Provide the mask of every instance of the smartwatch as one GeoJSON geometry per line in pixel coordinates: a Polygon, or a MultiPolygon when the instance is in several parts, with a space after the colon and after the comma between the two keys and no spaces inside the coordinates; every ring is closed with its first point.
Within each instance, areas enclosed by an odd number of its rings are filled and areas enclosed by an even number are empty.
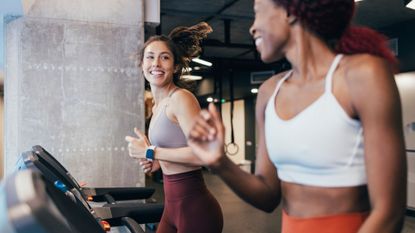
{"type": "Polygon", "coordinates": [[[152,145],[148,146],[145,153],[146,157],[146,159],[152,161],[154,160],[155,150],[156,146],[152,145]]]}

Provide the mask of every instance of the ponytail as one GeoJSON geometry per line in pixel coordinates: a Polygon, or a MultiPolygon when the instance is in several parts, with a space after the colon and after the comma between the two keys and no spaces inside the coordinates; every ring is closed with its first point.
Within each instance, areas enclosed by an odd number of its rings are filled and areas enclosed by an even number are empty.
{"type": "Polygon", "coordinates": [[[212,28],[205,22],[202,22],[198,24],[190,27],[186,27],[180,26],[175,28],[169,33],[168,37],[172,40],[181,51],[183,57],[189,60],[198,56],[202,50],[201,45],[201,41],[206,38],[209,33],[212,32],[212,28]]]}
{"type": "Polygon", "coordinates": [[[339,53],[348,54],[366,53],[381,57],[387,60],[390,64],[392,68],[395,72],[398,72],[398,61],[397,59],[389,48],[387,42],[387,38],[383,35],[367,27],[363,27],[351,26],[345,31],[336,46],[335,51],[339,53]]]}
{"type": "Polygon", "coordinates": [[[188,73],[189,68],[189,64],[192,59],[198,57],[202,51],[201,41],[207,37],[207,35],[213,31],[211,27],[205,22],[202,22],[193,26],[189,27],[180,26],[175,28],[169,33],[168,37],[174,45],[173,47],[178,49],[172,49],[174,53],[178,53],[175,56],[175,64],[177,64],[179,69],[174,75],[173,80],[175,84],[181,88],[187,89],[192,92],[196,86],[194,81],[181,79],[181,75],[188,73]]]}

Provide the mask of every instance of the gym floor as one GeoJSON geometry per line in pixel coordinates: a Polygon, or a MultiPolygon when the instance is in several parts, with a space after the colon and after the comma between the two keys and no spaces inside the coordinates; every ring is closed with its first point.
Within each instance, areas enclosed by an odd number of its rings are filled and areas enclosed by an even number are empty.
{"type": "MultiPolygon", "coordinates": [[[[280,233],[280,222],[281,218],[280,209],[278,208],[273,212],[268,214],[253,207],[243,201],[231,191],[229,187],[218,177],[204,170],[204,177],[208,187],[213,194],[217,199],[221,205],[224,216],[224,226],[223,233],[238,233],[242,232],[247,233],[280,233]]],[[[154,181],[155,179],[148,177],[146,181],[148,187],[153,187],[157,189],[153,196],[160,203],[163,199],[163,192],[162,183],[154,181]]],[[[415,233],[415,217],[406,217],[404,229],[401,233],[415,233]]],[[[156,231],[147,230],[146,232],[154,233],[156,231]]]]}

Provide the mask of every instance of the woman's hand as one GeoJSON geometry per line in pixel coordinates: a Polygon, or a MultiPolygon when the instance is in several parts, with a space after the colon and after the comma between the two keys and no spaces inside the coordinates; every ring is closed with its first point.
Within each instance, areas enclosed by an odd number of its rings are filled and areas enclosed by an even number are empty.
{"type": "Polygon", "coordinates": [[[146,157],[145,153],[147,148],[150,144],[146,136],[142,133],[136,128],[134,128],[134,131],[137,137],[126,136],[125,139],[128,143],[129,156],[133,158],[141,159],[145,159],[146,157]]]}
{"type": "Polygon", "coordinates": [[[208,110],[202,110],[199,115],[195,120],[189,132],[188,139],[188,144],[192,149],[194,154],[207,166],[214,169],[219,167],[224,156],[224,135],[225,131],[223,123],[219,113],[212,102],[209,106],[208,110]]]}
{"type": "Polygon", "coordinates": [[[160,169],[160,165],[158,161],[156,160],[153,161],[145,159],[139,159],[139,164],[141,167],[144,173],[149,174],[147,173],[152,173],[160,169]]]}

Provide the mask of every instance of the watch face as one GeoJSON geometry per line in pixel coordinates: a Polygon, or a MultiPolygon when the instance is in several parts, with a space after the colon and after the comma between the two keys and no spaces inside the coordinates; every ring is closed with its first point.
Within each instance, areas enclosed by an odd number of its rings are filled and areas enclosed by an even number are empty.
{"type": "Polygon", "coordinates": [[[146,153],[146,158],[149,160],[153,160],[154,158],[154,149],[152,148],[147,148],[146,153]]]}

